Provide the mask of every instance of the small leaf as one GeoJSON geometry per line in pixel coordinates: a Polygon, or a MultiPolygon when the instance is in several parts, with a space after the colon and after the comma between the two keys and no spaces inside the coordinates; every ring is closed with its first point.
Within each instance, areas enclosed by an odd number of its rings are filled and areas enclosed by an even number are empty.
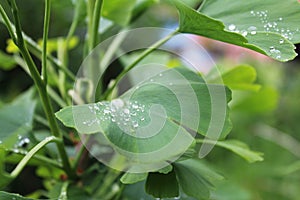
{"type": "Polygon", "coordinates": [[[210,190],[213,186],[212,182],[223,179],[224,178],[206,166],[198,159],[187,159],[189,160],[184,160],[179,162],[175,162],[174,165],[175,170],[178,181],[180,186],[185,193],[190,196],[194,197],[198,199],[208,199],[210,195],[210,190]]]}
{"type": "MultiPolygon", "coordinates": [[[[295,48],[293,44],[283,36],[277,33],[257,31],[253,28],[252,32],[245,37],[241,34],[236,33],[232,31],[225,30],[225,26],[222,22],[212,18],[208,16],[198,12],[182,3],[178,0],[176,0],[175,3],[180,15],[180,22],[179,31],[183,33],[190,33],[199,35],[232,44],[251,49],[258,52],[269,56],[273,58],[280,61],[286,61],[294,59],[297,55],[294,50],[295,48]]],[[[224,4],[224,2],[220,2],[218,5],[218,9],[220,10],[219,5],[224,4]]],[[[229,11],[227,9],[226,13],[229,11]]]]}
{"type": "Polygon", "coordinates": [[[174,170],[167,174],[155,173],[149,173],[146,183],[146,192],[151,195],[157,198],[167,198],[178,197],[179,195],[179,189],[174,170]]]}
{"type": "Polygon", "coordinates": [[[170,173],[173,169],[172,165],[169,165],[157,171],[160,173],[165,174],[166,174],[170,173]]]}
{"type": "Polygon", "coordinates": [[[241,65],[233,68],[223,73],[222,74],[221,78],[210,80],[210,82],[218,83],[222,83],[229,87],[232,90],[242,90],[257,91],[262,87],[259,85],[254,83],[256,79],[257,75],[256,71],[253,67],[246,65],[241,65]]]}
{"type": "Polygon", "coordinates": [[[246,160],[251,163],[259,161],[263,161],[262,153],[250,150],[248,146],[244,143],[241,142],[237,140],[228,140],[224,141],[218,141],[216,145],[227,149],[235,153],[240,156],[246,160]]]}
{"type": "MultiPolygon", "coordinates": [[[[58,51],[59,47],[59,43],[62,42],[62,43],[66,43],[66,40],[63,38],[52,38],[47,40],[47,52],[50,53],[58,51]]],[[[74,49],[78,44],[79,42],[79,38],[75,36],[74,36],[72,37],[71,37],[67,45],[68,50],[74,49]]],[[[38,43],[42,48],[42,44],[43,42],[41,38],[39,41],[38,39],[38,43]]]]}
{"type": "Polygon", "coordinates": [[[232,105],[232,109],[238,111],[238,112],[257,113],[264,113],[273,111],[277,106],[278,104],[278,94],[277,90],[271,87],[263,87],[257,92],[256,92],[246,95],[232,105]]]}
{"type": "Polygon", "coordinates": [[[10,70],[14,68],[17,64],[13,57],[14,56],[10,56],[6,54],[1,51],[0,52],[0,69],[6,70],[10,70]]]}
{"type": "MultiPolygon", "coordinates": [[[[11,174],[8,174],[5,170],[5,158],[6,154],[5,149],[4,150],[0,143],[0,189],[6,187],[13,179],[14,178],[9,175],[11,174]]],[[[2,199],[1,197],[0,199],[2,199]]]]}
{"type": "Polygon", "coordinates": [[[126,173],[121,177],[120,181],[124,184],[132,184],[142,181],[146,179],[148,175],[148,173],[126,173]]]}
{"type": "Polygon", "coordinates": [[[7,45],[6,50],[8,53],[15,53],[19,52],[19,50],[15,43],[14,43],[12,39],[8,39],[7,41],[7,45]]]}
{"type": "Polygon", "coordinates": [[[32,125],[35,106],[36,106],[36,102],[32,98],[33,90],[29,90],[29,91],[25,93],[19,97],[13,102],[4,106],[0,110],[0,120],[1,118],[0,125],[1,128],[0,133],[0,140],[5,148],[12,149],[16,143],[21,136],[26,134],[32,129],[32,125]]]}
{"type": "Polygon", "coordinates": [[[21,195],[17,194],[9,193],[2,191],[0,191],[0,199],[7,200],[11,200],[9,199],[14,200],[32,200],[34,199],[22,197],[21,195]]]}
{"type": "Polygon", "coordinates": [[[127,25],[131,17],[131,14],[134,8],[136,1],[137,0],[111,0],[107,1],[104,1],[102,10],[102,16],[108,19],[113,21],[118,24],[123,26],[127,25]]]}

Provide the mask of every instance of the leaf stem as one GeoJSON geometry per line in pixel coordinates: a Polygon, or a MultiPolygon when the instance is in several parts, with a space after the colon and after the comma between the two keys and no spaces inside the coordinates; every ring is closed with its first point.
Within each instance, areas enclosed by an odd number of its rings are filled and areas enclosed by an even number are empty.
{"type": "MultiPolygon", "coordinates": [[[[42,50],[37,43],[24,33],[22,32],[24,40],[25,40],[27,47],[30,52],[31,53],[41,60],[42,60],[42,50]]],[[[55,66],[59,69],[63,71],[72,81],[75,81],[75,75],[58,60],[51,55],[47,55],[47,59],[55,66]]],[[[0,15],[1,15],[8,30],[10,35],[16,45],[17,42],[17,38],[14,32],[15,28],[15,27],[11,22],[7,16],[1,5],[0,6],[0,15]]]]}
{"type": "MultiPolygon", "coordinates": [[[[10,3],[16,28],[17,40],[16,44],[17,44],[24,59],[27,64],[32,78],[38,90],[43,106],[47,119],[49,122],[51,133],[56,137],[62,140],[62,135],[59,130],[59,129],[48,94],[47,92],[46,85],[43,81],[31,56],[27,48],[23,38],[22,30],[20,21],[18,13],[18,9],[15,0],[11,0],[10,3]]],[[[65,171],[71,179],[77,175],[71,170],[71,168],[68,157],[63,143],[56,143],[63,165],[65,171]]]]}
{"type": "Polygon", "coordinates": [[[100,23],[101,15],[102,10],[103,0],[96,0],[94,9],[93,13],[92,24],[91,41],[90,45],[89,52],[98,44],[98,35],[100,23]]]}
{"type": "Polygon", "coordinates": [[[115,80],[114,84],[108,89],[106,91],[101,97],[100,100],[103,100],[108,98],[108,97],[117,85],[120,80],[132,69],[141,61],[147,56],[154,51],[159,47],[168,41],[175,35],[178,33],[178,29],[177,29],[165,37],[155,43],[139,55],[139,57],[128,66],[119,74],[115,80]]]}
{"type": "Polygon", "coordinates": [[[51,0],[45,0],[45,8],[44,23],[43,34],[43,38],[42,49],[43,47],[42,54],[42,77],[45,83],[47,83],[47,44],[48,38],[49,26],[50,20],[51,4],[51,0]]]}
{"type": "Polygon", "coordinates": [[[61,141],[57,138],[53,136],[51,136],[46,138],[39,143],[30,150],[19,163],[15,169],[11,172],[11,176],[13,177],[17,177],[23,169],[27,164],[32,157],[41,149],[46,145],[49,143],[53,142],[60,143],[61,141]]]}
{"type": "MultiPolygon", "coordinates": [[[[53,166],[54,167],[61,169],[62,169],[62,165],[59,163],[47,157],[39,155],[34,155],[32,158],[37,160],[41,162],[43,162],[44,165],[49,165],[49,164],[53,166]]],[[[29,152],[23,153],[21,152],[17,153],[12,150],[8,150],[9,152],[24,156],[22,159],[24,159],[24,158],[28,153],[29,152]]],[[[13,162],[9,160],[9,159],[7,160],[6,161],[6,162],[11,163],[13,162]]],[[[18,160],[17,162],[19,163],[18,160]]]]}
{"type": "MultiPolygon", "coordinates": [[[[78,168],[83,155],[84,155],[84,154],[86,150],[86,148],[84,144],[82,143],[81,142],[81,146],[79,150],[80,151],[78,151],[74,161],[73,168],[74,170],[78,170],[76,169],[78,168]]],[[[87,139],[88,142],[89,138],[89,136],[87,139]]]]}
{"type": "Polygon", "coordinates": [[[197,10],[199,13],[205,4],[207,2],[205,1],[207,0],[202,0],[201,4],[197,10]]]}

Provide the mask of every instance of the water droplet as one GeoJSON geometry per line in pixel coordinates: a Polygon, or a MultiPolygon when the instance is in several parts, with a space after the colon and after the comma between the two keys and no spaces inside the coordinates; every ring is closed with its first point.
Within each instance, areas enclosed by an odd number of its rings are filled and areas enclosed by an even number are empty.
{"type": "Polygon", "coordinates": [[[251,35],[255,35],[257,32],[256,33],[257,28],[255,26],[251,26],[248,28],[248,32],[249,30],[251,35]]]}
{"type": "Polygon", "coordinates": [[[141,121],[144,121],[146,119],[143,117],[142,116],[141,121]]]}
{"type": "Polygon", "coordinates": [[[161,73],[158,75],[161,77],[164,75],[161,73]]]}
{"type": "Polygon", "coordinates": [[[134,128],[137,128],[139,125],[137,121],[133,121],[132,124],[134,128]]]}
{"type": "Polygon", "coordinates": [[[26,137],[22,138],[24,137],[20,136],[18,137],[19,141],[15,147],[18,148],[26,148],[29,143],[30,143],[30,139],[26,137]]]}
{"type": "Polygon", "coordinates": [[[126,108],[122,111],[126,114],[130,114],[130,110],[126,108]]]}
{"type": "Polygon", "coordinates": [[[244,37],[246,37],[248,34],[248,32],[244,30],[241,31],[243,32],[241,32],[244,37]]]}
{"type": "Polygon", "coordinates": [[[104,109],[103,113],[104,111],[104,115],[110,114],[111,111],[107,109],[104,109]]]}
{"type": "Polygon", "coordinates": [[[155,80],[151,79],[150,78],[150,82],[153,82],[155,80]]]}
{"type": "Polygon", "coordinates": [[[230,31],[234,31],[236,28],[237,27],[233,24],[230,24],[228,27],[228,28],[230,31]]]}
{"type": "Polygon", "coordinates": [[[124,101],[121,99],[115,99],[113,100],[112,100],[111,104],[114,108],[119,109],[123,107],[124,105],[124,101]]]}
{"type": "Polygon", "coordinates": [[[251,9],[250,14],[255,16],[255,12],[252,10],[251,9]]]}
{"type": "Polygon", "coordinates": [[[21,152],[17,149],[13,149],[13,152],[18,154],[19,153],[21,152]]]}
{"type": "Polygon", "coordinates": [[[130,122],[130,118],[125,118],[124,120],[128,122],[129,120],[130,122]]]}
{"type": "Polygon", "coordinates": [[[132,112],[130,113],[132,116],[136,116],[137,115],[136,112],[132,112]]]}
{"type": "Polygon", "coordinates": [[[284,43],[284,40],[282,39],[280,39],[279,43],[282,44],[284,43]]]}
{"type": "Polygon", "coordinates": [[[138,109],[140,107],[136,104],[133,104],[132,107],[134,109],[138,109]]]}
{"type": "Polygon", "coordinates": [[[282,21],[284,19],[281,17],[277,20],[282,21]]]}

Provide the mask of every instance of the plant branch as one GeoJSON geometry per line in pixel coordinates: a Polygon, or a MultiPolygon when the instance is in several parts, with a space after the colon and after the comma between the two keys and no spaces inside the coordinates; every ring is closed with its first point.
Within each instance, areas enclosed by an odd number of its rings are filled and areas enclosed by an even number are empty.
{"type": "Polygon", "coordinates": [[[51,4],[51,0],[45,0],[45,8],[44,23],[43,34],[43,38],[42,49],[43,47],[42,54],[42,77],[45,83],[47,83],[47,46],[48,36],[49,28],[50,18],[51,4]]]}
{"type": "Polygon", "coordinates": [[[205,4],[206,2],[206,0],[202,0],[202,1],[198,9],[197,10],[199,13],[205,4]]]}
{"type": "Polygon", "coordinates": [[[155,43],[139,55],[139,57],[122,71],[117,77],[115,80],[114,84],[108,89],[106,91],[101,97],[100,100],[103,100],[108,98],[108,97],[117,85],[120,80],[132,69],[141,61],[147,56],[154,51],[159,47],[168,41],[175,35],[178,33],[178,29],[177,29],[165,37],[155,43]]]}
{"type": "MultiPolygon", "coordinates": [[[[62,140],[62,135],[59,130],[59,129],[53,110],[49,97],[47,92],[46,85],[41,78],[41,77],[34,62],[33,61],[24,41],[22,31],[20,20],[18,14],[18,9],[15,0],[11,0],[11,8],[13,13],[13,17],[15,22],[17,38],[17,44],[24,59],[27,64],[32,78],[38,90],[43,106],[49,124],[52,135],[62,140]]],[[[75,173],[71,169],[71,168],[67,154],[63,144],[61,143],[56,143],[61,158],[63,163],[64,169],[70,178],[75,178],[75,173]]]]}
{"type": "Polygon", "coordinates": [[[98,44],[98,32],[100,24],[101,14],[102,10],[103,0],[96,0],[94,9],[93,13],[92,24],[92,30],[90,37],[91,35],[91,41],[90,45],[89,52],[98,44]]]}
{"type": "Polygon", "coordinates": [[[57,143],[62,142],[57,138],[53,136],[51,136],[46,138],[39,143],[30,150],[19,163],[16,167],[11,173],[11,176],[15,178],[16,177],[18,176],[23,169],[27,164],[32,157],[41,149],[46,145],[51,142],[55,142],[57,143]]]}
{"type": "MultiPolygon", "coordinates": [[[[50,164],[51,165],[54,167],[61,169],[62,169],[62,165],[59,163],[55,161],[50,158],[43,156],[39,155],[35,155],[31,158],[38,160],[37,161],[43,162],[43,164],[48,165],[50,164]]],[[[24,152],[24,153],[21,151],[17,153],[13,150],[8,150],[8,152],[14,153],[20,155],[24,157],[21,159],[25,159],[24,158],[28,153],[29,152],[24,152]]],[[[6,162],[11,163],[15,163],[15,160],[10,160],[9,157],[6,161],[6,162]]],[[[19,161],[16,162],[19,163],[19,161]]]]}

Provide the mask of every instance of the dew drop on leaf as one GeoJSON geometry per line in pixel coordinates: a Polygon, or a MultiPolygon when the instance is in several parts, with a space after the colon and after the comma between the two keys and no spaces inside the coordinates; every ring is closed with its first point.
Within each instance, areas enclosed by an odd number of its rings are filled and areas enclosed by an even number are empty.
{"type": "Polygon", "coordinates": [[[233,24],[230,24],[228,27],[230,31],[234,31],[236,28],[237,27],[233,24]]]}
{"type": "Polygon", "coordinates": [[[284,42],[284,40],[282,39],[278,42],[281,44],[285,43],[284,42]]]}

